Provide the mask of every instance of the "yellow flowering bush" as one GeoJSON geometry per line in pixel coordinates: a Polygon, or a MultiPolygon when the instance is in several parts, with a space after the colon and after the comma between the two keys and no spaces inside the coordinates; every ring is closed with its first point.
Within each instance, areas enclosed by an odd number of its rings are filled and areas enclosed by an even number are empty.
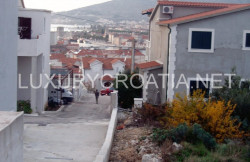
{"type": "Polygon", "coordinates": [[[196,91],[192,96],[181,97],[178,94],[170,105],[166,107],[167,112],[168,116],[162,120],[166,127],[176,127],[181,124],[185,123],[190,126],[194,125],[195,123],[199,124],[208,132],[216,138],[219,143],[225,141],[223,140],[228,139],[241,138],[245,132],[239,130],[241,123],[237,123],[236,119],[232,119],[232,114],[237,106],[230,103],[232,102],[227,103],[223,101],[212,101],[211,99],[205,100],[204,96],[205,94],[200,91],[196,91]]]}

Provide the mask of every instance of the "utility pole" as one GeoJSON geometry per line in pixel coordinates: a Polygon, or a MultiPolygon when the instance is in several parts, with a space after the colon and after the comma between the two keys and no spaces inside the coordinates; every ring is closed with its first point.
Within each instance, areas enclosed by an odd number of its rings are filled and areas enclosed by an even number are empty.
{"type": "Polygon", "coordinates": [[[132,56],[131,60],[132,58],[131,70],[131,74],[133,74],[135,70],[135,49],[136,41],[133,37],[132,42],[132,56]]]}

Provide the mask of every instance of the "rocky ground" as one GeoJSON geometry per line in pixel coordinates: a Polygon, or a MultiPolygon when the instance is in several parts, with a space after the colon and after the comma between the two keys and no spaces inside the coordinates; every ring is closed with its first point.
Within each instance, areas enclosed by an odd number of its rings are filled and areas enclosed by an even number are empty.
{"type": "Polygon", "coordinates": [[[156,144],[152,142],[150,136],[152,133],[152,129],[148,127],[146,127],[138,126],[132,117],[132,113],[130,112],[120,112],[118,116],[118,126],[115,135],[110,157],[110,162],[135,162],[139,161],[146,162],[157,162],[162,161],[161,149],[156,144]]]}

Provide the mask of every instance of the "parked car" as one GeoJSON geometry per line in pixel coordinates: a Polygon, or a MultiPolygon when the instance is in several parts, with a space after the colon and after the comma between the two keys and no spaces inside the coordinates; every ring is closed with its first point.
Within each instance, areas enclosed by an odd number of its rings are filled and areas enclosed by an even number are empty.
{"type": "Polygon", "coordinates": [[[112,88],[108,88],[106,89],[101,90],[100,94],[103,96],[104,95],[111,95],[109,94],[115,90],[112,88]]]}

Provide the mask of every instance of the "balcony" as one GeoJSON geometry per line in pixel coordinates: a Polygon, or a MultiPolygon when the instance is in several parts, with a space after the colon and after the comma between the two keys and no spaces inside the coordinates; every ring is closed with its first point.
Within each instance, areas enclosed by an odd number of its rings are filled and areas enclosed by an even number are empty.
{"type": "Polygon", "coordinates": [[[30,56],[30,57],[34,56],[38,56],[43,53],[44,49],[44,36],[42,35],[38,35],[37,38],[25,39],[20,39],[19,37],[18,42],[18,56],[30,56]]]}

